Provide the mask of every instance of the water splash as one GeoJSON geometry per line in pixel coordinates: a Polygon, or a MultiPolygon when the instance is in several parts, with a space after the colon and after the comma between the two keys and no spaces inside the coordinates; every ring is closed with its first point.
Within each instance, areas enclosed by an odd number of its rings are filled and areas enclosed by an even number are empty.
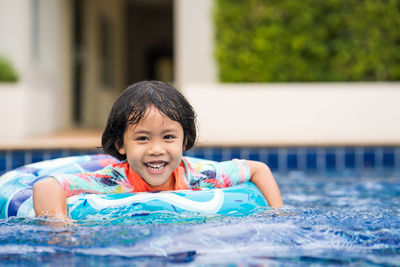
{"type": "Polygon", "coordinates": [[[51,227],[36,219],[22,219],[12,218],[0,221],[0,260],[5,263],[31,264],[40,263],[96,266],[109,264],[120,265],[145,264],[160,265],[180,263],[207,264],[260,264],[305,266],[346,265],[350,264],[363,266],[396,265],[400,260],[400,177],[373,177],[369,176],[339,177],[311,175],[298,172],[277,177],[286,206],[279,210],[261,210],[257,213],[246,217],[176,215],[166,213],[159,216],[172,216],[172,223],[160,224],[157,220],[149,222],[139,216],[78,222],[75,226],[60,228],[51,227]]]}

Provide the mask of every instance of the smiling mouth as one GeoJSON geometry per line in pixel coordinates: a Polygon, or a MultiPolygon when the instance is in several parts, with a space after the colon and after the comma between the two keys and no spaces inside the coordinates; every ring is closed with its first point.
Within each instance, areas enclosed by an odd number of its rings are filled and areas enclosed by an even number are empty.
{"type": "Polygon", "coordinates": [[[151,170],[156,171],[158,171],[164,168],[167,164],[167,162],[151,162],[149,163],[144,163],[145,166],[151,170]]]}

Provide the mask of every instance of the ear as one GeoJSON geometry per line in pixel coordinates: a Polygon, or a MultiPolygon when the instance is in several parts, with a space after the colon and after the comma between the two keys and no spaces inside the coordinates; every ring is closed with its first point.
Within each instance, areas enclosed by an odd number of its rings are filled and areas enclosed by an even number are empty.
{"type": "Polygon", "coordinates": [[[125,155],[126,153],[125,149],[124,144],[119,144],[119,142],[117,141],[115,141],[114,145],[117,150],[121,155],[125,155]]]}

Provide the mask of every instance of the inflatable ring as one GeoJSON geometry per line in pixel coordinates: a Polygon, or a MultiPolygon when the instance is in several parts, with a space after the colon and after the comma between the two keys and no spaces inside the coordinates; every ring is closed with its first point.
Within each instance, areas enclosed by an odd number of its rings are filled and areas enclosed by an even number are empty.
{"type": "MultiPolygon", "coordinates": [[[[215,189],[188,190],[134,193],[104,194],[84,194],[71,197],[67,199],[68,211],[72,219],[81,220],[95,220],[108,218],[140,216],[151,217],[156,217],[163,213],[202,215],[223,215],[244,216],[254,213],[262,207],[264,211],[267,204],[264,197],[253,183],[250,182],[227,188],[215,189]]],[[[8,172],[0,177],[0,218],[19,217],[35,217],[32,198],[32,187],[35,182],[56,173],[76,173],[96,171],[116,161],[116,159],[104,154],[97,154],[62,158],[33,163],[8,172]]]]}

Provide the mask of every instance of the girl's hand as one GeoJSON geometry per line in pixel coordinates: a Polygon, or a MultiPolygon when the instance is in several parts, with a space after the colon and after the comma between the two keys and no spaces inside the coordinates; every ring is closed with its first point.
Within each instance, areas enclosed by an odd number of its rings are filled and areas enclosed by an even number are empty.
{"type": "Polygon", "coordinates": [[[50,177],[42,180],[34,184],[33,189],[33,199],[34,209],[37,217],[46,217],[52,219],[52,220],[61,222],[61,224],[67,225],[72,223],[72,220],[67,216],[66,201],[66,195],[64,190],[56,179],[50,177]]]}
{"type": "Polygon", "coordinates": [[[283,203],[280,191],[278,186],[268,166],[262,162],[254,161],[246,161],[250,169],[251,180],[259,189],[266,199],[268,203],[271,208],[278,208],[283,206],[283,203]]]}

